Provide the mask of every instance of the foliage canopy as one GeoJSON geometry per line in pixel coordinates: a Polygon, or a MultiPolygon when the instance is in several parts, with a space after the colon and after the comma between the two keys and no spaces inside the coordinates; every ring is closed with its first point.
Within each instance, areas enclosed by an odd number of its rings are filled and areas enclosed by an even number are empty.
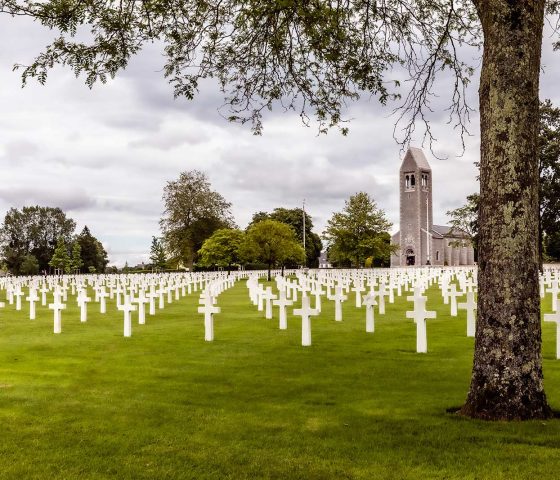
{"type": "Polygon", "coordinates": [[[166,248],[173,262],[192,268],[202,244],[217,229],[234,227],[234,222],[230,210],[231,204],[224,199],[218,192],[212,190],[206,173],[196,170],[182,172],[177,180],[169,181],[164,188],[163,198],[165,207],[164,214],[160,221],[166,248]]]}
{"type": "Polygon", "coordinates": [[[343,211],[335,213],[329,220],[325,231],[323,235],[328,244],[329,259],[334,263],[359,267],[363,266],[365,261],[368,257],[379,258],[389,257],[391,248],[387,235],[387,230],[391,227],[391,223],[386,219],[383,211],[377,207],[373,199],[363,191],[351,196],[346,202],[343,211]]]}

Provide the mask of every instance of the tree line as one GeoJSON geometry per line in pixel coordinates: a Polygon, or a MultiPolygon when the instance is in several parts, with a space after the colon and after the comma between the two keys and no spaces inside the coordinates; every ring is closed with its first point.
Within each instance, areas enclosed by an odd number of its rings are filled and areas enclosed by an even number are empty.
{"type": "MultiPolygon", "coordinates": [[[[256,211],[245,231],[236,226],[231,213],[231,204],[220,194],[212,189],[206,174],[197,170],[181,172],[178,179],[167,183],[163,192],[164,212],[161,222],[162,237],[153,237],[150,252],[151,266],[159,269],[198,268],[229,268],[241,266],[264,266],[268,269],[299,266],[316,267],[323,247],[321,236],[315,232],[312,217],[301,208],[277,207],[271,212],[256,211]]],[[[384,213],[366,192],[358,192],[347,200],[343,211],[334,213],[322,235],[326,241],[329,261],[336,266],[354,267],[371,266],[388,266],[391,251],[389,229],[391,225],[387,220],[384,213]]]]}
{"type": "Polygon", "coordinates": [[[100,241],[93,236],[86,225],[79,234],[75,233],[76,223],[59,208],[36,206],[30,206],[20,209],[12,208],[8,211],[0,228],[0,255],[3,269],[15,275],[32,275],[42,273],[62,272],[66,273],[81,272],[104,272],[108,262],[107,253],[100,241]]]}

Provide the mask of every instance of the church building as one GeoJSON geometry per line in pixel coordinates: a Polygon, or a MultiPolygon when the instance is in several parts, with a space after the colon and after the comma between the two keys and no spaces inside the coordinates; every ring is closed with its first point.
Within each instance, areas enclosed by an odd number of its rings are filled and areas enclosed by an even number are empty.
{"type": "Polygon", "coordinates": [[[451,266],[474,265],[474,250],[469,237],[466,233],[449,226],[433,225],[432,198],[432,173],[431,168],[422,150],[418,148],[410,147],[407,152],[402,163],[399,176],[400,194],[400,231],[392,236],[392,243],[398,246],[398,250],[391,256],[391,267],[436,265],[441,266],[447,265],[451,266]]]}

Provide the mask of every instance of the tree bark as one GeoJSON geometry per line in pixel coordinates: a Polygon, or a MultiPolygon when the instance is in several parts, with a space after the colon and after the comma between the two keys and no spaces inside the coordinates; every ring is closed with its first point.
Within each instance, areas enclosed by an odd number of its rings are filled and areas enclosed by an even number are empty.
{"type": "Polygon", "coordinates": [[[484,33],[484,53],[480,84],[481,148],[480,177],[481,182],[479,264],[478,279],[479,295],[473,371],[468,398],[460,412],[465,415],[490,420],[547,418],[552,415],[543,389],[539,284],[539,239],[538,170],[539,81],[544,6],[544,0],[475,0],[484,33]]]}

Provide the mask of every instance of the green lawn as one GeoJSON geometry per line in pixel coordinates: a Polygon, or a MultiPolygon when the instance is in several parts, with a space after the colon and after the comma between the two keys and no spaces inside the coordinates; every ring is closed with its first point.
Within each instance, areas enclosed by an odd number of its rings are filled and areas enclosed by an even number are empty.
{"type": "MultiPolygon", "coordinates": [[[[438,311],[438,318],[428,322],[428,355],[415,354],[415,324],[403,314],[412,304],[400,297],[383,316],[376,315],[376,333],[365,334],[365,311],[355,309],[353,293],[344,305],[344,322],[334,322],[334,302],[323,301],[323,313],[312,320],[313,347],[301,348],[300,320],[290,316],[287,331],[279,331],[277,320],[266,320],[250,303],[244,281],[218,297],[222,313],[215,318],[215,342],[204,342],[203,319],[196,311],[196,293],[157,311],[156,317],[146,316],[147,325],[138,325],[135,314],[132,338],[122,337],[122,314],[109,302],[107,315],[99,315],[97,305],[91,305],[87,324],[81,324],[75,301],[70,299],[62,317],[62,335],[52,334],[52,312],[39,307],[36,321],[28,320],[27,305],[18,313],[11,305],[0,311],[0,479],[70,479],[109,478],[146,479],[477,479],[558,478],[560,470],[560,421],[513,423],[489,423],[464,419],[445,412],[448,408],[461,406],[469,385],[473,340],[466,338],[465,311],[452,319],[435,289],[429,292],[428,309],[438,311]]],[[[545,385],[552,408],[560,410],[560,364],[555,359],[555,325],[543,324],[545,385]]],[[[548,298],[543,310],[551,311],[548,298]]]]}

